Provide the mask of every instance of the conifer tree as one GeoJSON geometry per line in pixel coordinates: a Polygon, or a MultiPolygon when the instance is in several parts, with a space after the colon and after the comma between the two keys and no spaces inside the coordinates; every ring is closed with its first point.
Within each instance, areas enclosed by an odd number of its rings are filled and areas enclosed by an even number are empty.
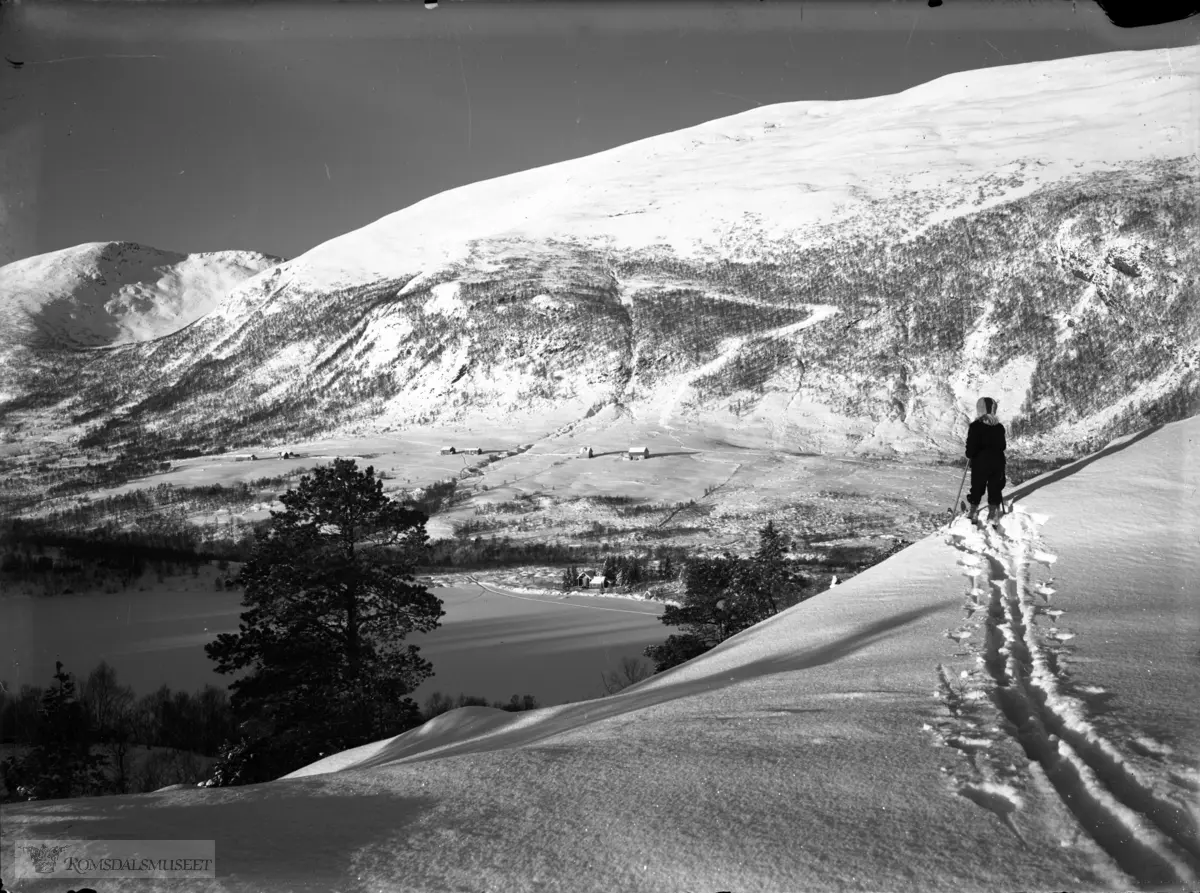
{"type": "Polygon", "coordinates": [[[635,585],[642,582],[643,578],[643,573],[641,559],[637,556],[632,556],[629,561],[626,573],[626,581],[627,585],[635,585]]]}
{"type": "Polygon", "coordinates": [[[659,571],[660,577],[664,580],[673,580],[675,575],[675,568],[673,563],[669,554],[664,554],[661,560],[659,571]]]}
{"type": "Polygon", "coordinates": [[[103,756],[91,752],[93,737],[87,712],[77,696],[75,682],[64,670],[62,662],[56,662],[55,684],[43,692],[39,713],[39,721],[34,745],[24,757],[6,759],[2,768],[6,787],[24,799],[60,799],[93,794],[103,788],[106,782],[104,770],[107,761],[103,756]]]}
{"type": "Polygon", "coordinates": [[[280,496],[285,511],[273,513],[237,579],[245,592],[239,632],[222,634],[205,648],[219,673],[245,673],[231,684],[233,711],[243,723],[243,736],[224,750],[212,783],[220,785],[262,781],[291,771],[327,754],[392,735],[420,723],[419,708],[407,695],[433,672],[416,645],[403,645],[408,634],[435,630],[443,613],[442,602],[414,581],[413,571],[427,543],[424,512],[386,497],[372,467],[360,472],[353,460],[340,459],[301,478],[298,488],[280,496]]]}
{"type": "Polygon", "coordinates": [[[759,547],[750,558],[740,558],[728,553],[719,557],[687,560],[681,575],[684,590],[681,606],[667,606],[660,618],[664,624],[681,627],[682,632],[669,637],[662,645],[649,646],[643,653],[655,661],[655,671],[660,672],[703,653],[731,636],[772,616],[802,600],[808,580],[790,568],[786,555],[788,548],[787,537],[769,520],[759,531],[759,547]]]}

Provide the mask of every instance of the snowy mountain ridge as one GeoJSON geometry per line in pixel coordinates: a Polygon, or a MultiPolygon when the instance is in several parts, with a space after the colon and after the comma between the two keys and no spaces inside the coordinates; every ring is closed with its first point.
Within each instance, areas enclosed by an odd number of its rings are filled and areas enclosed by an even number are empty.
{"type": "Polygon", "coordinates": [[[700,425],[733,443],[834,453],[946,453],[960,450],[963,426],[980,391],[998,398],[1016,441],[1031,452],[1082,451],[1144,424],[1193,412],[1200,389],[1200,303],[1191,271],[1200,263],[1195,120],[1200,120],[1200,49],[1110,53],[956,74],[896,95],[834,103],[803,102],[766,107],[578,159],[450,190],[316,247],[291,261],[253,268],[207,313],[168,335],[171,315],[125,327],[117,340],[162,336],[82,357],[13,344],[11,369],[0,374],[13,425],[48,424],[89,446],[116,449],[136,441],[152,452],[209,451],[328,434],[385,433],[409,427],[481,427],[518,419],[532,438],[627,419],[659,430],[700,425]]]}
{"type": "Polygon", "coordinates": [[[156,339],[170,334],[216,309],[239,284],[283,260],[251,251],[221,251],[186,255],[126,242],[93,242],[0,266],[0,294],[7,296],[0,304],[5,339],[11,342],[23,334],[62,340],[77,346],[112,346],[156,339]]]}
{"type": "MultiPolygon", "coordinates": [[[[1186,122],[1200,117],[1196,94],[1200,55],[1192,48],[1107,54],[954,73],[897,94],[857,100],[793,102],[762,107],[588,156],[450,190],[313,248],[292,262],[308,286],[321,288],[402,275],[464,261],[471,241],[501,237],[534,241],[577,239],[623,251],[664,244],[683,256],[705,253],[741,224],[762,218],[754,234],[767,240],[821,238],[819,227],[859,214],[872,203],[908,193],[971,191],[972,181],[986,175],[1023,173],[1022,180],[988,197],[992,205],[1028,194],[1041,185],[1134,161],[1194,155],[1198,137],[1186,122]]],[[[910,209],[900,231],[913,231],[956,212],[942,204],[910,209]]],[[[986,203],[957,204],[957,214],[977,213],[986,203]]]]}

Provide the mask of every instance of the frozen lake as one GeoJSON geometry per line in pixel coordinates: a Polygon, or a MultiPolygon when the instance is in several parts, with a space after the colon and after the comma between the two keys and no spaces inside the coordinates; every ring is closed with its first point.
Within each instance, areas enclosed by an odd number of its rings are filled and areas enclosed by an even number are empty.
{"type": "MultiPolygon", "coordinates": [[[[461,692],[507,701],[514,694],[533,694],[543,706],[602,695],[601,672],[618,669],[622,657],[639,655],[646,645],[663,641],[671,631],[658,621],[662,605],[623,599],[506,593],[476,585],[433,588],[446,607],[441,629],[409,639],[434,666],[436,674],[413,695],[422,702],[433,690],[456,696],[461,692]]],[[[117,669],[119,680],[143,694],[165,684],[176,690],[195,690],[206,684],[227,684],[228,678],[216,674],[202,647],[220,633],[237,631],[241,594],[214,591],[211,569],[203,568],[200,577],[170,578],[143,591],[67,595],[50,598],[15,595],[0,596],[0,678],[12,692],[27,683],[44,687],[51,683],[56,658],[81,680],[103,658],[117,669]]]]}

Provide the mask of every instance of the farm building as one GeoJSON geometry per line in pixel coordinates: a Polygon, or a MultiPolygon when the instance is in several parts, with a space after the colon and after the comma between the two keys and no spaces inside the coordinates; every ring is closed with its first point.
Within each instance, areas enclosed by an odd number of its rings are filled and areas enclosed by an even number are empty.
{"type": "Polygon", "coordinates": [[[589,588],[602,589],[607,586],[607,579],[601,572],[589,571],[581,571],[576,584],[582,588],[589,588]]]}
{"type": "Polygon", "coordinates": [[[648,447],[643,446],[641,447],[630,447],[628,451],[628,459],[646,459],[650,457],[650,452],[648,447]]]}
{"type": "Polygon", "coordinates": [[[452,455],[456,453],[455,447],[451,446],[444,446],[439,450],[440,455],[452,455]]]}
{"type": "Polygon", "coordinates": [[[582,458],[593,458],[594,453],[592,447],[580,447],[578,451],[578,455],[582,458]]]}
{"type": "Polygon", "coordinates": [[[483,453],[482,448],[476,447],[472,447],[462,450],[461,452],[466,454],[475,455],[479,455],[483,453]]]}

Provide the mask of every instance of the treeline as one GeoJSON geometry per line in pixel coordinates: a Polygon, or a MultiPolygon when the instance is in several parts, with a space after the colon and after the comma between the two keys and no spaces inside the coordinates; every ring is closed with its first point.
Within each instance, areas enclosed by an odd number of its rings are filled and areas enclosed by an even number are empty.
{"type": "MultiPolygon", "coordinates": [[[[471,569],[498,568],[532,565],[545,565],[569,567],[573,565],[594,566],[609,560],[621,560],[610,544],[604,543],[593,545],[523,540],[515,540],[508,536],[492,537],[463,540],[438,539],[429,543],[422,570],[434,572],[459,568],[471,569]]],[[[673,563],[676,567],[688,554],[687,547],[659,545],[645,551],[639,559],[643,563],[651,561],[673,563]]]]}
{"type": "MultiPolygon", "coordinates": [[[[120,684],[115,669],[103,661],[81,683],[58,662],[51,687],[24,685],[15,694],[0,684],[0,737],[11,755],[0,761],[3,801],[34,800],[150,792],[172,784],[201,785],[209,780],[215,759],[242,735],[225,689],[210,684],[193,694],[164,687],[138,698],[131,687],[120,684]]],[[[460,706],[487,706],[511,712],[535,710],[540,706],[533,694],[513,695],[505,702],[462,693],[455,698],[436,691],[427,698],[418,716],[421,723],[460,706]]]]}
{"type": "MultiPolygon", "coordinates": [[[[199,565],[218,561],[223,571],[229,562],[246,562],[252,551],[257,531],[265,527],[267,519],[245,523],[232,518],[221,525],[192,523],[181,509],[185,506],[207,510],[232,509],[277,498],[264,489],[296,477],[300,471],[231,486],[175,487],[169,484],[98,499],[37,518],[14,518],[0,524],[0,581],[30,583],[42,594],[57,595],[85,589],[127,588],[152,569],[159,577],[198,572],[199,565]]],[[[457,482],[450,478],[400,495],[399,500],[431,515],[457,498],[457,482]]]]}
{"type": "Polygon", "coordinates": [[[421,715],[423,720],[426,721],[454,709],[470,706],[488,706],[510,712],[518,712],[538,709],[540,705],[535,697],[529,694],[521,695],[513,694],[508,702],[497,700],[490,702],[485,698],[461,693],[456,699],[439,692],[434,692],[426,699],[421,715]]]}
{"type": "Polygon", "coordinates": [[[284,474],[226,486],[219,484],[180,488],[168,482],[95,499],[86,498],[72,506],[51,510],[37,519],[25,522],[29,530],[37,528],[67,534],[77,534],[104,527],[136,527],[140,534],[163,536],[185,543],[187,548],[193,548],[204,539],[229,539],[238,526],[232,517],[223,525],[196,525],[187,518],[190,513],[227,511],[231,513],[262,502],[271,503],[291,480],[304,474],[308,469],[298,469],[284,474]]]}
{"type": "Polygon", "coordinates": [[[80,684],[57,663],[54,684],[45,689],[25,684],[15,695],[5,685],[0,693],[0,729],[4,743],[16,751],[0,763],[5,799],[28,800],[145,792],[178,783],[196,783],[202,780],[210,763],[225,742],[236,730],[226,690],[210,684],[198,692],[172,691],[167,685],[138,699],[130,687],[119,683],[115,669],[103,661],[80,684]]]}
{"type": "Polygon", "coordinates": [[[49,519],[14,519],[0,528],[0,582],[31,584],[39,594],[56,595],[91,589],[114,591],[132,586],[148,571],[154,571],[160,582],[166,577],[186,573],[198,575],[201,564],[244,560],[252,547],[255,526],[241,526],[236,532],[237,540],[202,540],[198,529],[184,521],[171,532],[141,529],[123,530],[110,523],[92,530],[61,529],[49,519]]]}

